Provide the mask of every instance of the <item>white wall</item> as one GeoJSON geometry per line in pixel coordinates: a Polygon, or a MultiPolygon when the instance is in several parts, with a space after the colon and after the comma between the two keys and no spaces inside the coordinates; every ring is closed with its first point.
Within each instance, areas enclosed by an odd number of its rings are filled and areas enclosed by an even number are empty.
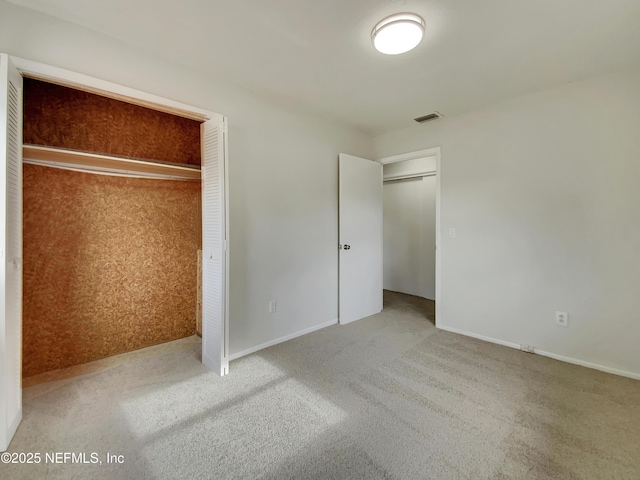
{"type": "Polygon", "coordinates": [[[640,70],[571,84],[506,101],[476,112],[377,137],[374,141],[378,158],[441,145],[441,232],[457,228],[457,238],[442,237],[442,296],[438,322],[442,325],[508,342],[533,345],[540,350],[640,375],[638,293],[640,279],[640,70]],[[569,328],[554,325],[555,310],[569,311],[569,328]]]}
{"type": "Polygon", "coordinates": [[[229,118],[230,196],[230,296],[230,351],[234,354],[337,318],[337,243],[337,157],[340,151],[371,158],[371,138],[336,120],[296,109],[288,105],[275,105],[238,88],[218,83],[194,70],[185,69],[174,63],[85,28],[0,1],[0,51],[24,58],[82,73],[223,114],[229,118]],[[267,314],[269,299],[278,299],[278,313],[267,314]]]}
{"type": "MultiPolygon", "coordinates": [[[[409,294],[435,300],[435,201],[436,195],[435,176],[428,176],[384,183],[383,191],[383,226],[384,240],[383,253],[384,265],[383,284],[385,289],[409,294]]],[[[385,177],[389,168],[406,162],[398,162],[384,166],[385,177]]]]}

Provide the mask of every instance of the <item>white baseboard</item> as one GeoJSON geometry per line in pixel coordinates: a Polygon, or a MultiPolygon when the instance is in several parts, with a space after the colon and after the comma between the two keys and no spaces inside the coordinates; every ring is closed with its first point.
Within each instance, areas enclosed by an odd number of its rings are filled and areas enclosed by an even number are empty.
{"type": "Polygon", "coordinates": [[[437,329],[445,330],[454,333],[475,338],[492,343],[501,345],[520,350],[521,346],[518,344],[497,339],[465,331],[452,327],[445,326],[441,325],[437,325],[437,329]]]}
{"type": "MultiPolygon", "coordinates": [[[[565,362],[625,377],[640,380],[640,373],[636,373],[609,367],[585,361],[571,357],[564,356],[534,348],[533,353],[565,362]]],[[[522,345],[477,334],[452,327],[437,325],[439,329],[466,336],[501,345],[520,350],[522,345]]]]}
{"type": "Polygon", "coordinates": [[[256,346],[233,354],[229,355],[229,360],[231,361],[258,351],[298,337],[333,325],[337,324],[339,320],[335,319],[330,321],[290,334],[256,346]]]}
{"type": "Polygon", "coordinates": [[[635,373],[605,366],[557,354],[536,349],[535,348],[534,353],[561,361],[578,365],[617,375],[634,379],[640,380],[640,373],[635,373]]]}

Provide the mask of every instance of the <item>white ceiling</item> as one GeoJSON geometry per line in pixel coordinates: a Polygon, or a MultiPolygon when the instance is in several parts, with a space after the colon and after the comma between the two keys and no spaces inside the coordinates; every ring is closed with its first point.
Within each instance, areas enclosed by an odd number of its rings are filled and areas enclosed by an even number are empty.
{"type": "Polygon", "coordinates": [[[327,112],[374,134],[415,125],[411,119],[437,110],[447,117],[506,98],[592,76],[618,71],[640,64],[640,0],[222,0],[10,0],[16,4],[68,20],[197,69],[218,80],[224,80],[278,100],[294,101],[313,109],[327,112]],[[370,31],[386,15],[405,11],[417,12],[427,21],[426,37],[416,50],[400,56],[385,56],[372,49],[370,31]]]}

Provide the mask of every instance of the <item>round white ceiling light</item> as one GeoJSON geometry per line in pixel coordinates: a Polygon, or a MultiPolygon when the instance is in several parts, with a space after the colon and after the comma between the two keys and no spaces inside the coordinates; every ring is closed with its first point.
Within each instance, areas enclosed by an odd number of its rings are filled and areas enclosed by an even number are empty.
{"type": "Polygon", "coordinates": [[[409,51],[416,47],[422,40],[425,28],[425,22],[420,16],[410,13],[399,13],[388,17],[379,22],[374,28],[371,35],[374,46],[377,50],[384,54],[393,55],[401,54],[409,51]]]}

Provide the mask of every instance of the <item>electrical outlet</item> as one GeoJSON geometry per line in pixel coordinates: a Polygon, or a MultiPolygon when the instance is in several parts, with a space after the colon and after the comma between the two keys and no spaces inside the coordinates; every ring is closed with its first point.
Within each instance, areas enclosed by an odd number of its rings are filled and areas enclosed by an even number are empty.
{"type": "Polygon", "coordinates": [[[534,353],[535,351],[534,346],[521,344],[523,345],[520,346],[521,351],[527,353],[534,353]]]}
{"type": "Polygon", "coordinates": [[[275,300],[270,300],[269,303],[268,309],[269,313],[275,313],[277,310],[277,301],[275,300]]]}
{"type": "Polygon", "coordinates": [[[559,326],[567,327],[568,325],[568,313],[566,312],[556,311],[556,324],[559,326]]]}

